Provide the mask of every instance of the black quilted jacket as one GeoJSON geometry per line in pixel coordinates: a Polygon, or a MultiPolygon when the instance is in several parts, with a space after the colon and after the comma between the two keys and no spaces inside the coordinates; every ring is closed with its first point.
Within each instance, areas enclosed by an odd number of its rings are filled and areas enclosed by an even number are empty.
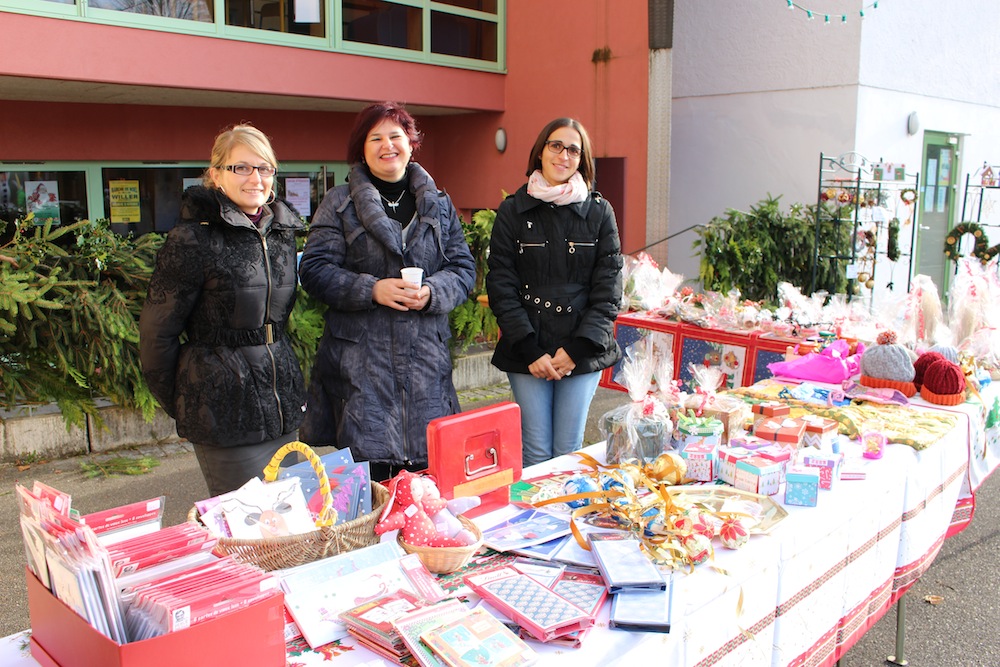
{"type": "Polygon", "coordinates": [[[297,281],[295,234],[305,227],[294,210],[280,199],[272,204],[259,231],[223,193],[197,185],[184,192],[180,218],[160,250],[140,320],[140,356],[145,380],[165,411],[176,420],[178,434],[197,445],[230,446],[259,443],[294,431],[302,421],[305,401],[303,375],[284,329],[295,299],[297,281]]]}

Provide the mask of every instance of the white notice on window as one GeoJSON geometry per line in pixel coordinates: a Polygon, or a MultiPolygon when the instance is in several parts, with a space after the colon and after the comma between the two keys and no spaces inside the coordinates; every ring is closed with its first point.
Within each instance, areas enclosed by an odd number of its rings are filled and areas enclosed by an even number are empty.
{"type": "Polygon", "coordinates": [[[307,217],[311,216],[310,180],[307,176],[306,178],[285,178],[285,196],[288,202],[292,204],[302,216],[307,217]]]}
{"type": "Polygon", "coordinates": [[[320,0],[295,0],[294,7],[294,21],[297,23],[320,23],[320,0]]]}

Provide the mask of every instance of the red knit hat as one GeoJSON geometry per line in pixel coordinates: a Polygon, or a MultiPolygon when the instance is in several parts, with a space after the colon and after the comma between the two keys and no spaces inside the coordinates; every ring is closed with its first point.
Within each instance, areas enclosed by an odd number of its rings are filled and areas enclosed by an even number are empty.
{"type": "Polygon", "coordinates": [[[933,362],[941,359],[945,359],[944,355],[936,351],[927,351],[920,356],[913,364],[915,373],[913,382],[918,390],[921,388],[923,377],[926,370],[933,362]]]}
{"type": "Polygon", "coordinates": [[[966,380],[962,368],[944,358],[933,362],[925,369],[921,391],[921,397],[930,402],[942,405],[957,405],[965,401],[966,380]]]}

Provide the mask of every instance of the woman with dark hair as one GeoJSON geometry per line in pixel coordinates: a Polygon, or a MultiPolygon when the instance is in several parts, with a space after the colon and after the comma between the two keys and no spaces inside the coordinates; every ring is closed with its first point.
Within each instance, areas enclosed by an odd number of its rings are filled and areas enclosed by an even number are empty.
{"type": "Polygon", "coordinates": [[[521,409],[524,466],[530,465],[577,450],[582,444],[589,407],[596,390],[601,370],[614,364],[621,356],[612,331],[622,293],[622,257],[614,213],[610,204],[592,189],[594,176],[593,151],[585,128],[575,119],[558,118],[545,125],[532,147],[527,167],[528,182],[500,205],[493,229],[488,262],[487,289],[490,304],[502,332],[492,363],[508,374],[514,397],[521,409]]]}
{"type": "Polygon", "coordinates": [[[183,194],[180,217],[159,251],[140,320],[140,357],[145,381],[164,410],[176,420],[177,433],[192,443],[211,496],[237,489],[262,471],[280,447],[294,439],[305,410],[305,388],[300,366],[284,330],[296,295],[296,234],[305,228],[295,209],[275,195],[275,179],[278,163],[268,138],[258,129],[244,123],[218,134],[201,185],[189,187],[183,194]]]}
{"type": "Polygon", "coordinates": [[[452,378],[448,313],[467,299],[475,280],[475,265],[451,199],[411,157],[422,141],[413,118],[400,104],[385,102],[368,106],[357,117],[348,142],[348,158],[352,165],[347,184],[330,189],[314,216],[299,267],[300,281],[308,293],[327,305],[325,328],[311,376],[307,415],[299,436],[314,446],[350,447],[357,461],[371,461],[372,479],[384,481],[403,469],[418,470],[427,466],[426,426],[431,419],[456,413],[460,409],[452,378]],[[407,266],[424,270],[421,285],[402,280],[400,271],[407,266]]]}

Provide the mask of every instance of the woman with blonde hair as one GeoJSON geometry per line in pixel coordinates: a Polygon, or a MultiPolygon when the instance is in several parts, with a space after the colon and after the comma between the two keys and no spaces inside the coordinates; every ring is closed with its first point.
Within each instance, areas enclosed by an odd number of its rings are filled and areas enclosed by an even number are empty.
{"type": "Polygon", "coordinates": [[[234,490],[260,473],[276,451],[295,438],[304,413],[305,396],[303,375],[285,331],[296,293],[296,234],[305,228],[296,210],[276,195],[275,184],[278,162],[268,137],[251,125],[241,123],[217,135],[202,185],[191,186],[183,193],[180,217],[160,249],[140,320],[140,356],[145,379],[162,408],[176,420],[178,434],[192,443],[211,496],[234,490]]]}

